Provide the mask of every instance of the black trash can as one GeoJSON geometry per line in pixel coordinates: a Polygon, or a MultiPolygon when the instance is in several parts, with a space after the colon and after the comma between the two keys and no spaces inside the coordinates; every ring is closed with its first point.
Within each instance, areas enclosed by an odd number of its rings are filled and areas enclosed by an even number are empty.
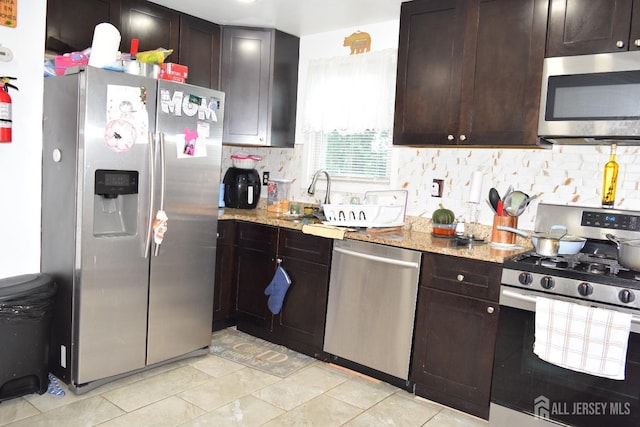
{"type": "Polygon", "coordinates": [[[52,277],[44,273],[16,276],[0,280],[0,402],[31,393],[43,394],[47,391],[49,382],[48,375],[49,342],[50,338],[53,301],[57,287],[52,277]]]}

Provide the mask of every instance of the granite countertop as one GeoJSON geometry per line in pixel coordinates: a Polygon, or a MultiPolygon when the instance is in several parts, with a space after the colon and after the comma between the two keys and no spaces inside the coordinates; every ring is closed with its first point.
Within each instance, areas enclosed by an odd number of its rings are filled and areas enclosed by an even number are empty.
{"type": "MultiPolygon", "coordinates": [[[[437,237],[431,234],[430,219],[415,217],[407,217],[402,231],[372,234],[365,230],[349,231],[345,234],[345,238],[383,244],[416,250],[498,263],[531,249],[532,245],[528,239],[517,237],[516,246],[512,249],[504,249],[495,247],[488,243],[469,245],[457,245],[454,239],[437,237]]],[[[269,212],[265,209],[239,209],[225,208],[220,210],[219,220],[237,220],[258,223],[291,229],[302,230],[303,224],[299,222],[295,222],[280,213],[269,212]]],[[[483,238],[486,243],[490,241],[491,226],[479,225],[477,234],[478,238],[483,238]]]]}

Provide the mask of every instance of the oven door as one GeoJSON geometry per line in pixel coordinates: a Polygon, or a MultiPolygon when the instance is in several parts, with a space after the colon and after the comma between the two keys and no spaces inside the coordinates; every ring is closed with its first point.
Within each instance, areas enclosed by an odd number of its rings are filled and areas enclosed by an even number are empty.
{"type": "Polygon", "coordinates": [[[533,353],[535,322],[535,292],[501,286],[500,313],[495,355],[491,397],[490,426],[534,426],[564,424],[579,426],[640,426],[640,337],[637,324],[633,323],[628,345],[625,380],[614,380],[572,371],[546,362],[533,353]]]}

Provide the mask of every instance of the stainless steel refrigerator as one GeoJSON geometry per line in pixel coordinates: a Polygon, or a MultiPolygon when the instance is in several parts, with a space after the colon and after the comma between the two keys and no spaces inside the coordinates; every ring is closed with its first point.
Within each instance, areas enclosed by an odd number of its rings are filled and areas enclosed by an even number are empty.
{"type": "Polygon", "coordinates": [[[224,94],[215,90],[89,67],[76,74],[45,78],[44,94],[42,205],[42,271],[53,274],[59,286],[54,313],[50,359],[50,371],[65,382],[78,394],[101,384],[164,362],[207,352],[211,336],[224,94]]]}

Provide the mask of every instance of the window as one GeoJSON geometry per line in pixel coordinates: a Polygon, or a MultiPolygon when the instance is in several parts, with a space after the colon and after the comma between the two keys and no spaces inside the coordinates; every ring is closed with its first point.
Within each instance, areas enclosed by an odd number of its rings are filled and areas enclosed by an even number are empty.
{"type": "Polygon", "coordinates": [[[334,179],[354,180],[379,183],[389,182],[390,174],[397,52],[395,48],[361,54],[312,60],[309,64],[304,104],[301,112],[302,126],[310,170],[326,169],[334,179]]]}

